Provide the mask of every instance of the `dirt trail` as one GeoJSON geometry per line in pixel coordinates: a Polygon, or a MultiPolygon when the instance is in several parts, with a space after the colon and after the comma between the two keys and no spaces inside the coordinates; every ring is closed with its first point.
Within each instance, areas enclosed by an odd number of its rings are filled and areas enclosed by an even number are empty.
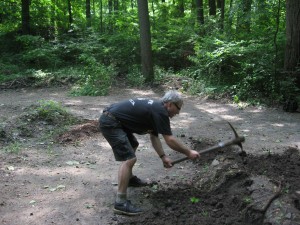
{"type": "MultiPolygon", "coordinates": [[[[173,132],[182,142],[199,150],[223,140],[229,140],[234,136],[226,122],[231,122],[241,136],[245,136],[246,141],[243,145],[249,156],[248,165],[242,165],[236,155],[222,153],[206,156],[197,163],[187,161],[177,165],[170,169],[164,169],[160,160],[152,148],[147,136],[137,136],[140,143],[137,162],[134,172],[141,178],[159,182],[154,186],[140,189],[129,188],[129,197],[134,203],[143,207],[147,211],[143,216],[131,218],[114,215],[112,210],[116,189],[118,163],[115,162],[110,148],[99,132],[70,144],[49,143],[45,140],[32,140],[24,138],[19,154],[11,154],[0,151],[0,224],[18,225],[23,224],[89,224],[195,224],[195,221],[202,221],[202,224],[245,224],[245,220],[252,224],[257,224],[254,219],[243,220],[234,218],[222,210],[230,206],[225,203],[235,201],[240,208],[230,211],[241,212],[246,210],[254,217],[260,218],[250,205],[256,201],[246,204],[241,199],[249,196],[258,178],[250,176],[251,171],[258,175],[275,176],[269,171],[287,171],[281,177],[291,176],[290,180],[282,178],[283,183],[282,196],[291,199],[290,194],[300,188],[299,163],[294,160],[299,158],[300,134],[300,113],[286,113],[279,109],[252,107],[240,109],[235,105],[209,101],[199,98],[185,96],[185,102],[182,112],[172,120],[173,132]],[[206,194],[202,187],[213,182],[214,186],[206,194]],[[244,197],[233,193],[233,187],[243,191],[244,197]],[[192,203],[190,197],[203,200],[203,203],[192,203]],[[224,187],[227,193],[220,193],[219,187],[224,187]],[[237,197],[227,200],[228,193],[237,197]],[[218,166],[212,166],[213,159],[217,160],[218,166]],[[227,172],[233,176],[229,180],[227,172]],[[287,164],[293,166],[287,170],[287,164]],[[211,195],[218,198],[211,200],[211,195]],[[277,154],[285,155],[280,158],[277,154]],[[259,164],[261,170],[256,169],[259,164]]],[[[3,127],[9,121],[14,121],[29,106],[35,104],[41,99],[58,101],[76,116],[90,120],[97,120],[103,108],[111,103],[130,97],[144,97],[159,98],[163,92],[155,90],[114,89],[109,96],[99,97],[70,97],[66,88],[42,88],[38,89],[26,88],[13,90],[0,90],[0,123],[3,127]]],[[[291,203],[291,209],[286,207],[284,217],[291,224],[298,224],[299,208],[297,210],[297,199],[286,200],[285,206],[291,203]]],[[[164,145],[167,153],[174,159],[182,157],[164,145]]],[[[278,183],[262,178],[266,185],[279,187],[278,183]]],[[[235,149],[230,147],[229,152],[235,153],[235,149]]],[[[266,218],[271,215],[269,214],[263,213],[266,218]]]]}

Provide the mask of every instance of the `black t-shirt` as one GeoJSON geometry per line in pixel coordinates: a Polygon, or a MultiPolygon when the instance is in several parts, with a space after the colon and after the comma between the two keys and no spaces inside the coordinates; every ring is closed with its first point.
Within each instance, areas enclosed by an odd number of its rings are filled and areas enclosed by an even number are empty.
{"type": "Polygon", "coordinates": [[[172,135],[170,124],[170,120],[166,109],[161,101],[143,98],[136,98],[127,100],[111,105],[107,110],[115,116],[119,120],[126,131],[139,134],[151,133],[157,136],[160,134],[168,135],[172,135]]]}

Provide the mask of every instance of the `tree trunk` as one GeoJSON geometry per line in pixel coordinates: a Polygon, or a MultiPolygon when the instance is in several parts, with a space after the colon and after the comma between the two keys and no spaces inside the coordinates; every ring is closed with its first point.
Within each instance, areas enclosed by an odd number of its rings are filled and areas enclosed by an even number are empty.
{"type": "Polygon", "coordinates": [[[225,0],[217,0],[217,7],[220,11],[220,28],[223,32],[224,29],[224,25],[225,11],[225,0]]]}
{"type": "Polygon", "coordinates": [[[100,32],[103,33],[104,32],[103,25],[103,5],[102,0],[100,0],[100,32]]]}
{"type": "Polygon", "coordinates": [[[113,32],[113,0],[108,0],[108,30],[110,33],[113,32]]]}
{"type": "Polygon", "coordinates": [[[114,0],[114,12],[118,12],[119,8],[119,1],[118,0],[114,0]]]}
{"type": "Polygon", "coordinates": [[[69,27],[71,27],[73,22],[72,8],[71,4],[71,0],[68,0],[68,6],[69,20],[69,27]]]}
{"type": "Polygon", "coordinates": [[[233,8],[233,3],[232,1],[234,0],[230,0],[229,4],[229,8],[228,12],[229,10],[228,20],[227,25],[228,23],[228,29],[225,30],[228,30],[228,33],[231,34],[232,27],[233,21],[233,16],[234,18],[233,13],[234,15],[233,8]]]}
{"type": "Polygon", "coordinates": [[[200,24],[204,24],[204,17],[203,4],[203,0],[196,0],[196,9],[197,19],[200,24]]]}
{"type": "Polygon", "coordinates": [[[286,1],[286,43],[285,56],[284,67],[286,71],[290,74],[292,74],[296,79],[297,85],[300,89],[300,71],[299,73],[300,67],[300,1],[298,0],[290,0],[286,1]]]}
{"type": "Polygon", "coordinates": [[[25,34],[30,34],[30,0],[22,0],[22,34],[27,35],[25,34]]]}
{"type": "Polygon", "coordinates": [[[91,27],[91,4],[90,0],[86,0],[86,21],[87,27],[91,27]]]}
{"type": "Polygon", "coordinates": [[[209,0],[208,4],[209,2],[209,15],[211,15],[215,16],[216,14],[216,0],[209,0]]]}
{"type": "Polygon", "coordinates": [[[51,38],[54,38],[55,35],[57,35],[57,26],[56,22],[57,24],[56,17],[56,0],[51,0],[51,16],[50,21],[51,25],[50,29],[51,33],[51,38]]]}
{"type": "Polygon", "coordinates": [[[140,39],[141,53],[142,73],[145,77],[146,78],[146,82],[150,82],[154,80],[154,73],[152,59],[151,39],[150,26],[148,7],[148,1],[146,0],[138,0],[138,12],[140,28],[140,39]]]}

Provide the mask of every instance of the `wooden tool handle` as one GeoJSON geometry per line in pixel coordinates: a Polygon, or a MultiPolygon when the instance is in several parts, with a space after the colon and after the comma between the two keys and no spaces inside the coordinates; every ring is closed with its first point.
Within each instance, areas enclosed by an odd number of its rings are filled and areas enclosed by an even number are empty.
{"type": "MultiPolygon", "coordinates": [[[[228,146],[236,144],[238,144],[245,141],[245,137],[241,136],[243,137],[236,137],[236,138],[226,142],[221,142],[216,145],[209,148],[203,150],[198,153],[202,154],[205,153],[219,149],[221,149],[228,146]]],[[[172,165],[174,165],[181,162],[186,160],[190,158],[186,157],[183,157],[183,158],[176,160],[172,162],[172,165]]]]}

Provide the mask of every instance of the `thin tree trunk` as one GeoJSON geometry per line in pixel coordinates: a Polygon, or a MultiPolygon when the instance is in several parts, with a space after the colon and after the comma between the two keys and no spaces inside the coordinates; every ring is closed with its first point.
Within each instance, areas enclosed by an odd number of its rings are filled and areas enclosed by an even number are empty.
{"type": "Polygon", "coordinates": [[[220,11],[220,28],[223,32],[224,29],[224,25],[225,11],[225,0],[218,0],[217,3],[217,7],[220,11]]]}
{"type": "Polygon", "coordinates": [[[211,15],[215,16],[216,14],[216,0],[209,0],[208,4],[209,2],[209,15],[211,15]]]}
{"type": "Polygon", "coordinates": [[[87,27],[91,27],[91,4],[90,0],[86,0],[86,19],[87,27]]]}
{"type": "Polygon", "coordinates": [[[57,28],[56,13],[56,8],[55,10],[56,4],[56,0],[51,0],[51,22],[50,20],[51,24],[51,35],[53,35],[53,38],[56,34],[57,36],[57,28]]]}
{"type": "Polygon", "coordinates": [[[29,34],[30,34],[30,0],[22,0],[22,32],[24,35],[29,34]]]}
{"type": "Polygon", "coordinates": [[[69,20],[69,27],[71,27],[73,22],[72,10],[71,1],[72,0],[68,0],[68,6],[69,20]]]}
{"type": "Polygon", "coordinates": [[[138,0],[138,12],[140,28],[140,37],[141,55],[142,69],[142,73],[145,77],[146,78],[146,82],[150,82],[154,80],[154,73],[152,59],[151,39],[150,26],[149,16],[148,5],[148,1],[146,0],[138,0]]]}
{"type": "Polygon", "coordinates": [[[286,43],[285,56],[284,67],[287,72],[293,75],[296,79],[297,86],[300,88],[300,71],[299,73],[300,65],[300,1],[298,0],[289,0],[287,1],[286,2],[286,43]]]}
{"type": "Polygon", "coordinates": [[[100,31],[102,34],[104,30],[103,27],[103,4],[102,0],[100,0],[100,31]]]}
{"type": "Polygon", "coordinates": [[[227,25],[228,23],[227,27],[228,25],[227,29],[225,29],[230,37],[232,33],[232,32],[233,16],[234,18],[233,5],[232,7],[233,3],[233,0],[230,0],[229,5],[228,16],[228,20],[227,25]]]}
{"type": "Polygon", "coordinates": [[[203,0],[196,0],[196,8],[197,20],[199,23],[200,24],[204,24],[204,19],[203,4],[203,0]]]}
{"type": "Polygon", "coordinates": [[[108,30],[109,32],[113,32],[113,21],[112,23],[113,19],[113,0],[108,0],[108,30]]]}

